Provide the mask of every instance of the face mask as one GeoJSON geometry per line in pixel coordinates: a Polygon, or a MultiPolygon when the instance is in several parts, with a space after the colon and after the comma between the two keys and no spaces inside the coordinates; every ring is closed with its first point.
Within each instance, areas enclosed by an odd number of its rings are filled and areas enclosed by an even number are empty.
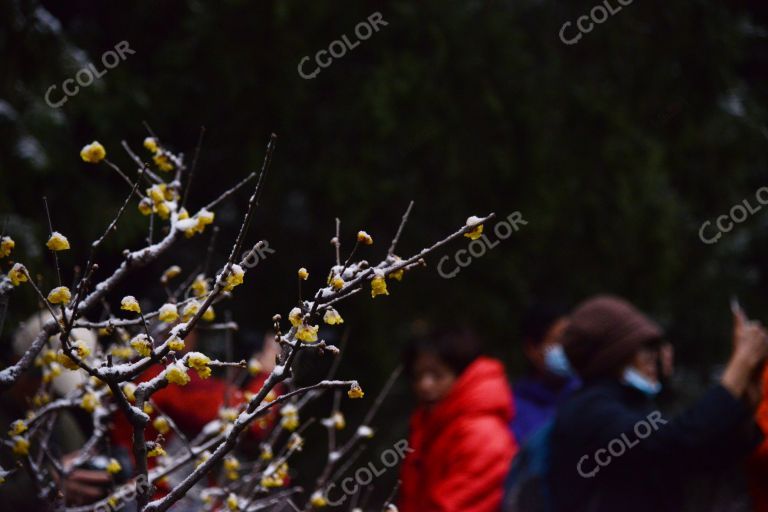
{"type": "Polygon", "coordinates": [[[572,369],[563,348],[561,344],[556,344],[549,347],[544,354],[544,362],[548,371],[554,375],[562,377],[569,377],[573,375],[572,369]]]}
{"type": "Polygon", "coordinates": [[[624,383],[640,391],[650,397],[654,397],[660,392],[662,387],[660,383],[652,381],[630,366],[624,371],[623,378],[624,383]]]}

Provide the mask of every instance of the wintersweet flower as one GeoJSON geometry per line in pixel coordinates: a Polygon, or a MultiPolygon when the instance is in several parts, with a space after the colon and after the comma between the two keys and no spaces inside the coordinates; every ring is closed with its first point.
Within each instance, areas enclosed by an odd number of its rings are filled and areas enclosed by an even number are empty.
{"type": "Polygon", "coordinates": [[[295,307],[289,312],[288,319],[292,326],[297,327],[301,326],[302,320],[302,315],[303,317],[302,311],[299,307],[295,307]]]}
{"type": "Polygon", "coordinates": [[[289,431],[294,431],[299,425],[299,419],[298,408],[294,404],[290,403],[281,408],[280,413],[282,417],[281,422],[281,426],[289,431]]]}
{"type": "Polygon", "coordinates": [[[359,384],[355,383],[354,382],[348,391],[348,397],[352,399],[356,399],[363,398],[364,394],[364,393],[359,384]]]}
{"type": "Polygon", "coordinates": [[[140,200],[138,204],[138,209],[141,214],[145,216],[149,216],[153,211],[152,202],[150,199],[145,197],[140,200]]]}
{"type": "Polygon", "coordinates": [[[186,209],[186,208],[183,207],[179,210],[178,215],[178,220],[184,220],[189,218],[189,213],[186,209]]]}
{"type": "Polygon", "coordinates": [[[176,384],[180,386],[184,386],[190,382],[190,378],[187,373],[187,368],[179,363],[173,363],[168,365],[166,369],[166,377],[169,382],[176,384]]]}
{"type": "Polygon", "coordinates": [[[157,457],[166,455],[166,453],[162,446],[158,443],[154,442],[149,442],[150,448],[147,454],[147,457],[157,457]]]}
{"type": "Polygon", "coordinates": [[[126,397],[130,402],[135,402],[135,391],[138,387],[134,384],[129,382],[123,385],[122,390],[126,397]]]}
{"type": "Polygon", "coordinates": [[[104,146],[97,141],[93,141],[93,142],[85,146],[81,150],[80,155],[82,160],[89,163],[95,164],[101,162],[105,158],[106,154],[104,146]]]}
{"type": "Polygon", "coordinates": [[[166,435],[170,430],[170,425],[166,417],[162,416],[158,416],[152,423],[153,427],[161,434],[166,435]]]}
{"type": "Polygon", "coordinates": [[[98,397],[93,393],[88,393],[84,394],[80,405],[85,411],[89,412],[93,412],[99,403],[98,397]]]}
{"type": "Polygon", "coordinates": [[[201,303],[193,299],[187,303],[182,311],[182,320],[185,322],[189,321],[193,317],[197,314],[201,306],[201,303]]]}
{"type": "Polygon", "coordinates": [[[374,276],[371,281],[371,297],[374,298],[379,295],[389,295],[386,283],[383,272],[379,269],[375,269],[374,276]]]}
{"type": "Polygon", "coordinates": [[[167,323],[171,323],[176,321],[179,317],[179,316],[176,304],[166,303],[159,310],[158,317],[160,321],[167,323]]]}
{"type": "Polygon", "coordinates": [[[343,318],[340,315],[334,308],[331,307],[326,310],[324,314],[323,319],[325,323],[331,325],[335,325],[340,324],[344,322],[343,318]]]}
{"type": "Polygon", "coordinates": [[[156,184],[146,190],[147,195],[153,202],[156,205],[166,200],[167,185],[164,183],[156,184]]]}
{"type": "Polygon", "coordinates": [[[198,467],[204,463],[210,458],[211,454],[211,452],[207,450],[205,450],[200,456],[195,463],[196,467],[198,467]]]}
{"type": "Polygon", "coordinates": [[[467,218],[466,225],[468,227],[473,226],[470,230],[465,233],[464,232],[464,236],[474,240],[478,239],[482,235],[483,229],[483,225],[477,223],[481,221],[480,217],[475,216],[471,216],[467,218]]]}
{"type": "Polygon", "coordinates": [[[8,277],[10,280],[13,286],[18,286],[20,283],[28,281],[26,269],[22,264],[16,262],[12,267],[8,273],[8,277]]]}
{"type": "Polygon", "coordinates": [[[50,237],[46,244],[49,250],[55,251],[70,250],[70,245],[67,238],[59,232],[53,232],[50,237]]]}
{"type": "Polygon", "coordinates": [[[173,265],[165,270],[160,280],[162,284],[165,284],[172,279],[176,277],[181,273],[182,269],[177,265],[173,265]]]}
{"type": "Polygon", "coordinates": [[[322,492],[323,491],[318,490],[313,493],[310,498],[310,503],[313,507],[317,508],[321,508],[326,507],[328,503],[322,492]]]}
{"type": "Polygon", "coordinates": [[[163,220],[167,220],[170,216],[171,211],[169,207],[167,202],[162,202],[157,204],[155,209],[159,217],[163,220]]]}
{"type": "Polygon", "coordinates": [[[238,416],[238,412],[236,408],[230,407],[222,407],[219,411],[219,418],[226,422],[230,423],[235,421],[238,416]]]}
{"type": "Polygon", "coordinates": [[[105,469],[109,473],[113,475],[120,473],[122,469],[122,468],[120,464],[115,458],[111,458],[105,469]]]}
{"type": "Polygon", "coordinates": [[[121,301],[121,310],[129,311],[137,313],[141,313],[141,309],[139,304],[134,296],[125,296],[121,301]]]}
{"type": "Polygon", "coordinates": [[[154,410],[153,405],[149,402],[145,402],[143,406],[143,412],[148,415],[149,415],[153,414],[154,410]]]}
{"type": "Polygon", "coordinates": [[[43,371],[43,377],[42,379],[44,383],[48,383],[57,377],[61,375],[62,372],[61,365],[55,362],[51,362],[43,371]]]}
{"type": "Polygon", "coordinates": [[[302,280],[307,280],[309,275],[309,273],[306,268],[302,267],[298,270],[298,278],[302,280]]]}
{"type": "Polygon", "coordinates": [[[344,285],[344,281],[340,276],[336,275],[330,280],[330,284],[334,289],[338,290],[341,289],[344,285]]]}
{"type": "Polygon", "coordinates": [[[174,335],[168,342],[168,349],[179,352],[185,349],[185,344],[183,340],[174,335]]]}
{"type": "Polygon", "coordinates": [[[25,432],[28,428],[25,422],[19,419],[14,421],[11,425],[11,427],[8,433],[9,436],[17,436],[25,432]]]}
{"type": "Polygon", "coordinates": [[[13,438],[13,453],[18,456],[24,456],[28,455],[30,443],[27,439],[23,437],[18,436],[13,438]]]}
{"type": "Polygon", "coordinates": [[[215,318],[215,312],[213,307],[209,306],[206,310],[201,317],[203,321],[212,322],[215,318]]]}
{"type": "Polygon", "coordinates": [[[61,286],[53,289],[49,292],[47,299],[52,304],[68,304],[71,299],[71,294],[69,289],[65,286],[61,286]]]}
{"type": "Polygon", "coordinates": [[[130,359],[133,355],[133,349],[129,347],[125,346],[115,346],[110,350],[110,354],[116,357],[126,359],[130,359]]]}
{"type": "Polygon", "coordinates": [[[142,333],[137,335],[132,339],[130,341],[130,346],[143,357],[149,357],[152,352],[152,345],[146,334],[142,333]]]}
{"type": "Polygon", "coordinates": [[[189,352],[186,362],[188,366],[192,368],[197,372],[199,377],[203,379],[208,379],[211,375],[211,368],[208,366],[211,361],[209,357],[199,352],[189,352]]]}
{"type": "Polygon", "coordinates": [[[260,362],[254,357],[249,360],[248,365],[248,372],[252,375],[256,375],[262,372],[263,368],[260,362]]]}
{"type": "Polygon", "coordinates": [[[287,450],[297,451],[301,451],[304,444],[304,440],[299,434],[294,432],[289,438],[286,444],[287,450]]]}
{"type": "Polygon", "coordinates": [[[344,415],[339,411],[335,411],[330,418],[331,423],[336,430],[342,430],[345,428],[346,424],[344,415]]]}
{"type": "Polygon", "coordinates": [[[230,291],[239,285],[243,283],[244,279],[244,271],[241,266],[237,264],[233,264],[229,273],[226,279],[226,282],[224,287],[224,291],[230,291]]]}
{"type": "Polygon", "coordinates": [[[313,326],[305,324],[301,324],[297,330],[296,337],[300,340],[309,343],[316,342],[318,339],[317,333],[320,326],[313,326]]]}
{"type": "Polygon", "coordinates": [[[0,258],[6,257],[10,255],[12,250],[15,246],[15,242],[12,238],[8,236],[0,237],[0,258]]]}
{"type": "Polygon", "coordinates": [[[234,493],[229,493],[229,494],[226,500],[226,504],[229,510],[233,512],[239,511],[239,505],[237,497],[234,493]]]}
{"type": "Polygon", "coordinates": [[[156,153],[158,150],[158,143],[156,138],[152,137],[146,137],[143,142],[143,146],[148,150],[153,153],[156,153]]]}
{"type": "Polygon", "coordinates": [[[262,460],[267,461],[271,460],[273,457],[273,451],[270,445],[264,444],[261,447],[260,454],[259,458],[262,460]]]}
{"type": "Polygon", "coordinates": [[[358,232],[357,237],[358,242],[362,243],[366,245],[371,245],[373,244],[373,240],[371,236],[365,231],[360,231],[358,232]]]}
{"type": "Polygon", "coordinates": [[[153,156],[153,162],[157,165],[158,169],[164,172],[168,172],[173,170],[174,166],[168,157],[165,153],[158,153],[153,156]]]}
{"type": "Polygon", "coordinates": [[[192,291],[195,297],[200,297],[208,293],[209,289],[208,283],[203,274],[199,274],[195,279],[191,285],[192,291]]]}
{"type": "Polygon", "coordinates": [[[223,464],[228,479],[232,480],[236,480],[238,477],[238,472],[240,468],[240,464],[239,460],[235,457],[230,455],[230,456],[225,457],[223,464]]]}

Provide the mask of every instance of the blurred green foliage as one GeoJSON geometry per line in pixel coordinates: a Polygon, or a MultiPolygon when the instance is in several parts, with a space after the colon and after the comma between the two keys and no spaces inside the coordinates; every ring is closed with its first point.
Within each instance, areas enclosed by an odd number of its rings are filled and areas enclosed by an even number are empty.
{"type": "MultiPolygon", "coordinates": [[[[352,335],[342,374],[357,377],[372,392],[396,364],[413,320],[471,323],[486,339],[491,352],[505,357],[513,377],[523,371],[516,335],[519,312],[530,300],[555,298],[574,303],[601,290],[624,294],[663,322],[678,347],[678,361],[704,372],[728,353],[728,297],[738,293],[750,313],[765,318],[768,259],[768,216],[761,210],[710,246],[699,241],[698,228],[768,184],[766,126],[768,8],[762,3],[703,0],[633,2],[569,47],[557,37],[562,24],[588,12],[597,2],[424,0],[380,2],[218,1],[109,2],[8,0],[0,10],[0,220],[18,241],[16,256],[50,285],[55,277],[43,246],[47,229],[41,197],[47,195],[56,228],[69,236],[74,248],[62,258],[65,280],[72,280],[71,266],[85,262],[89,241],[99,235],[128,192],[124,183],[105,166],[89,166],[78,159],[79,148],[96,138],[106,146],[109,158],[128,170],[135,170],[119,144],[124,139],[139,150],[146,121],[165,143],[191,157],[202,125],[207,129],[189,204],[198,207],[259,166],[270,131],[280,136],[273,166],[248,242],[264,239],[278,252],[252,271],[230,307],[242,325],[238,341],[256,345],[274,313],[288,311],[296,299],[295,269],[304,265],[310,270],[309,290],[321,284],[332,261],[334,218],[340,216],[344,248],[350,250],[357,229],[366,229],[377,242],[363,254],[370,260],[383,256],[409,200],[417,202],[398,250],[402,256],[417,251],[458,227],[471,214],[522,212],[528,225],[448,281],[434,270],[439,256],[391,287],[389,298],[359,296],[340,308],[352,335]],[[61,83],[123,40],[137,52],[56,110],[45,104],[45,90],[61,83]],[[296,66],[345,34],[353,40],[355,25],[379,11],[388,25],[310,80],[301,79],[296,66]]],[[[192,270],[208,242],[208,236],[188,242],[145,274],[123,284],[122,292],[161,299],[155,278],[171,262],[192,270]]],[[[146,219],[131,208],[100,254],[101,277],[118,264],[120,250],[139,246],[146,235],[146,219]]],[[[221,229],[214,262],[224,261],[249,195],[244,190],[216,214],[221,229]]],[[[36,306],[28,287],[14,294],[1,342],[7,343],[15,324],[36,306]]],[[[394,439],[405,432],[404,388],[384,411],[394,439]]],[[[442,251],[450,255],[467,244],[465,240],[442,251]]],[[[319,360],[308,371],[323,371],[319,360]]]]}

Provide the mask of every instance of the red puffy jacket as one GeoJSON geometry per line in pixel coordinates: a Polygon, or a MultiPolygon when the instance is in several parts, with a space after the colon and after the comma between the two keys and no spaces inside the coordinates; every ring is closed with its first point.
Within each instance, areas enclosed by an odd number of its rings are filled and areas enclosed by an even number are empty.
{"type": "MultiPolygon", "coordinates": [[[[766,438],[750,460],[749,465],[749,476],[755,512],[768,512],[768,438],[766,438]]],[[[762,401],[757,412],[757,423],[765,433],[768,433],[768,367],[765,368],[763,376],[763,394],[762,401]]]]}
{"type": "Polygon", "coordinates": [[[500,509],[503,483],[511,461],[516,454],[517,446],[508,428],[513,412],[512,398],[503,365],[496,360],[480,356],[461,374],[446,397],[429,410],[423,407],[416,408],[411,418],[409,445],[411,451],[406,457],[401,470],[402,487],[399,507],[402,512],[495,512],[500,509]]]}

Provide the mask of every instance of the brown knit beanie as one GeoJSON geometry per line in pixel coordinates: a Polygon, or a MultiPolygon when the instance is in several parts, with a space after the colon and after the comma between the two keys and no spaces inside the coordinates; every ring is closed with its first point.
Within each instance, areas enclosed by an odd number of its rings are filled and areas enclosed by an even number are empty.
{"type": "Polygon", "coordinates": [[[577,373],[584,379],[599,377],[613,376],[645,343],[662,338],[663,333],[660,327],[627,301],[615,296],[602,295],[588,299],[578,306],[570,316],[569,325],[564,333],[562,343],[569,361],[577,373]]]}

